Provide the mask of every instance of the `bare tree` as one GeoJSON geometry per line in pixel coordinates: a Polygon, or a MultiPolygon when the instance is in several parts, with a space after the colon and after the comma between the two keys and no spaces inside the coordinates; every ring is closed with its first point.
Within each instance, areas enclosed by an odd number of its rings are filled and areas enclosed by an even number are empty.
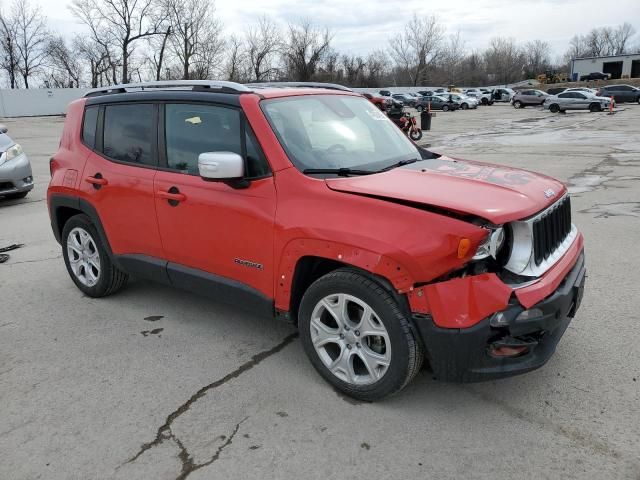
{"type": "Polygon", "coordinates": [[[403,32],[390,39],[390,53],[399,68],[409,76],[410,83],[415,86],[426,81],[429,68],[433,66],[440,54],[445,29],[434,15],[420,18],[415,13],[413,17],[406,25],[403,32]]]}
{"type": "Polygon", "coordinates": [[[110,54],[103,44],[99,43],[92,38],[88,39],[77,34],[72,41],[72,50],[75,51],[84,64],[88,64],[90,77],[89,85],[93,88],[104,85],[104,83],[118,83],[108,78],[108,74],[112,69],[112,62],[110,54]]]}
{"type": "Polygon", "coordinates": [[[585,44],[588,50],[588,56],[600,56],[605,55],[609,52],[607,52],[608,43],[607,38],[609,35],[608,29],[602,29],[594,28],[586,35],[585,40],[585,44]]]}
{"type": "Polygon", "coordinates": [[[612,54],[617,55],[628,53],[630,39],[634,36],[636,32],[634,28],[631,24],[625,22],[617,27],[612,33],[609,40],[611,46],[612,54]]]}
{"type": "MultiPolygon", "coordinates": [[[[108,45],[116,45],[120,52],[121,74],[122,82],[125,83],[129,81],[130,58],[134,50],[137,41],[159,33],[158,17],[155,13],[156,6],[152,0],[74,0],[71,9],[74,15],[89,27],[93,34],[95,40],[105,46],[105,50],[109,51],[108,45]]],[[[112,61],[112,72],[115,77],[117,63],[112,61]]]]}
{"type": "Polygon", "coordinates": [[[520,80],[523,76],[523,71],[525,64],[525,57],[523,52],[517,45],[513,39],[498,37],[491,40],[489,48],[485,52],[485,58],[488,73],[496,80],[505,84],[520,80]]]}
{"type": "Polygon", "coordinates": [[[351,55],[342,55],[340,62],[344,72],[344,80],[349,86],[360,87],[364,82],[364,78],[366,65],[366,61],[362,57],[351,55]]]}
{"type": "Polygon", "coordinates": [[[454,84],[458,81],[461,71],[462,62],[463,62],[465,54],[465,46],[459,31],[455,35],[451,34],[443,48],[441,59],[441,65],[445,75],[445,81],[449,84],[454,84]]]}
{"type": "Polygon", "coordinates": [[[227,55],[225,64],[223,68],[223,74],[226,79],[230,81],[240,82],[246,80],[246,58],[244,50],[244,45],[242,41],[239,37],[232,35],[226,40],[226,51],[227,55]]]}
{"type": "Polygon", "coordinates": [[[220,22],[215,16],[215,8],[211,0],[166,0],[165,5],[173,32],[170,38],[173,53],[180,63],[182,70],[182,79],[188,79],[208,75],[209,67],[206,63],[211,62],[217,63],[223,44],[221,33],[222,26],[220,22]],[[192,71],[197,63],[198,76],[192,71]]]}
{"type": "Polygon", "coordinates": [[[47,79],[51,87],[63,88],[67,87],[72,88],[78,88],[80,85],[80,80],[82,73],[82,69],[78,53],[71,50],[67,45],[63,37],[59,35],[51,38],[48,43],[46,49],[49,67],[47,79]]]}
{"type": "Polygon", "coordinates": [[[252,79],[257,82],[270,80],[275,76],[277,69],[274,64],[276,55],[279,51],[282,43],[281,36],[276,24],[265,16],[259,19],[258,24],[249,28],[246,32],[245,38],[247,58],[252,79]]]}
{"type": "Polygon", "coordinates": [[[365,63],[364,87],[375,87],[382,86],[389,70],[389,59],[385,52],[381,50],[375,50],[367,56],[365,63]]]}
{"type": "Polygon", "coordinates": [[[551,53],[550,46],[547,42],[540,40],[534,40],[526,43],[524,48],[526,69],[527,76],[533,77],[548,70],[551,64],[551,59],[550,57],[551,53]]]}
{"type": "Polygon", "coordinates": [[[328,29],[322,29],[314,27],[310,20],[303,20],[297,25],[290,24],[288,39],[284,53],[285,60],[287,67],[287,73],[290,80],[301,81],[310,81],[316,73],[319,66],[330,48],[331,35],[328,29]]]}
{"type": "Polygon", "coordinates": [[[17,88],[18,62],[18,55],[16,43],[17,34],[15,22],[11,15],[8,16],[0,11],[0,68],[8,73],[10,89],[17,88]]]}
{"type": "Polygon", "coordinates": [[[45,18],[42,14],[39,6],[32,7],[28,0],[15,0],[11,9],[11,19],[15,24],[15,44],[17,56],[17,69],[22,77],[25,88],[29,89],[29,78],[40,71],[45,62],[47,54],[47,45],[50,38],[50,34],[47,28],[45,18]]]}

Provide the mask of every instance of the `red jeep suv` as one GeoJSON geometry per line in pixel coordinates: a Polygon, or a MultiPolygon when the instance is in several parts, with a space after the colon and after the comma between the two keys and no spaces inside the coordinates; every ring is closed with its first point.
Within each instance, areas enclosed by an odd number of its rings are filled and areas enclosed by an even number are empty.
{"type": "Polygon", "coordinates": [[[52,159],[48,204],[54,236],[61,243],[67,271],[79,290],[94,298],[112,294],[125,285],[129,275],[146,278],[232,303],[258,313],[291,321],[298,326],[304,348],[317,372],[341,391],[358,399],[375,400],[400,390],[416,375],[426,357],[436,379],[456,381],[478,381],[522,373],[542,366],[550,357],[581,302],[585,277],[583,238],[571,221],[570,199],[563,184],[551,178],[526,171],[451,158],[425,150],[411,142],[375,105],[356,93],[331,89],[237,84],[228,82],[186,81],[121,85],[95,90],[70,104],[59,148],[52,159]]]}

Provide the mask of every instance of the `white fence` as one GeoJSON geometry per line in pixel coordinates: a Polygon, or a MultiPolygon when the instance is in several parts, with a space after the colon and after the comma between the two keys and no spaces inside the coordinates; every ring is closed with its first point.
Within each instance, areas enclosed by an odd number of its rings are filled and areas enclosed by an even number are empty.
{"type": "Polygon", "coordinates": [[[67,106],[70,102],[83,96],[88,89],[80,89],[65,88],[61,89],[0,89],[0,117],[46,116],[47,115],[60,115],[66,113],[67,106]]]}

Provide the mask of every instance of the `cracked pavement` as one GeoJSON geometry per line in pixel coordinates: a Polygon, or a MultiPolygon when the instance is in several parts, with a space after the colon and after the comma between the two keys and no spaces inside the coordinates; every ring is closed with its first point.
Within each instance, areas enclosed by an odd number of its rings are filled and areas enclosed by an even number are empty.
{"type": "Polygon", "coordinates": [[[232,307],[147,282],[133,281],[118,295],[98,300],[84,297],[70,281],[50,230],[45,200],[49,158],[57,146],[63,120],[58,118],[3,119],[12,137],[22,144],[33,162],[36,189],[22,201],[0,201],[0,246],[24,243],[0,269],[0,479],[266,479],[341,479],[357,475],[381,478],[594,478],[639,479],[640,470],[640,335],[638,327],[640,260],[634,249],[640,236],[640,130],[640,105],[623,105],[615,116],[574,112],[559,116],[533,109],[517,110],[503,104],[466,112],[438,113],[424,138],[436,152],[532,169],[560,178],[571,186],[574,221],[585,234],[589,278],[583,304],[548,364],[537,372],[501,381],[463,385],[434,382],[426,369],[400,394],[378,404],[357,403],[336,393],[316,374],[304,356],[295,328],[281,322],[254,317],[232,307]]]}

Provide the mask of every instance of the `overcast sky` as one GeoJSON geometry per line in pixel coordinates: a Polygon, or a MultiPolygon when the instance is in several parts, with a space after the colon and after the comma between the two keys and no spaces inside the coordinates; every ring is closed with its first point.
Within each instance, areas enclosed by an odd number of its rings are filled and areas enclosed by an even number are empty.
{"type": "MultiPolygon", "coordinates": [[[[341,51],[359,54],[387,46],[387,39],[401,28],[414,12],[420,15],[436,14],[451,33],[460,32],[467,48],[484,48],[493,36],[513,37],[520,42],[536,39],[548,41],[555,55],[563,55],[573,34],[583,34],[592,28],[608,25],[614,26],[627,21],[640,31],[640,0],[453,0],[446,2],[411,0],[400,1],[376,0],[216,0],[216,9],[225,26],[225,33],[242,32],[246,24],[264,13],[282,24],[302,18],[308,18],[317,24],[329,26],[334,33],[334,47],[341,51]]],[[[81,29],[67,8],[71,0],[31,0],[41,5],[51,27],[67,34],[81,29]]],[[[640,45],[640,34],[635,35],[632,44],[640,45]]]]}

